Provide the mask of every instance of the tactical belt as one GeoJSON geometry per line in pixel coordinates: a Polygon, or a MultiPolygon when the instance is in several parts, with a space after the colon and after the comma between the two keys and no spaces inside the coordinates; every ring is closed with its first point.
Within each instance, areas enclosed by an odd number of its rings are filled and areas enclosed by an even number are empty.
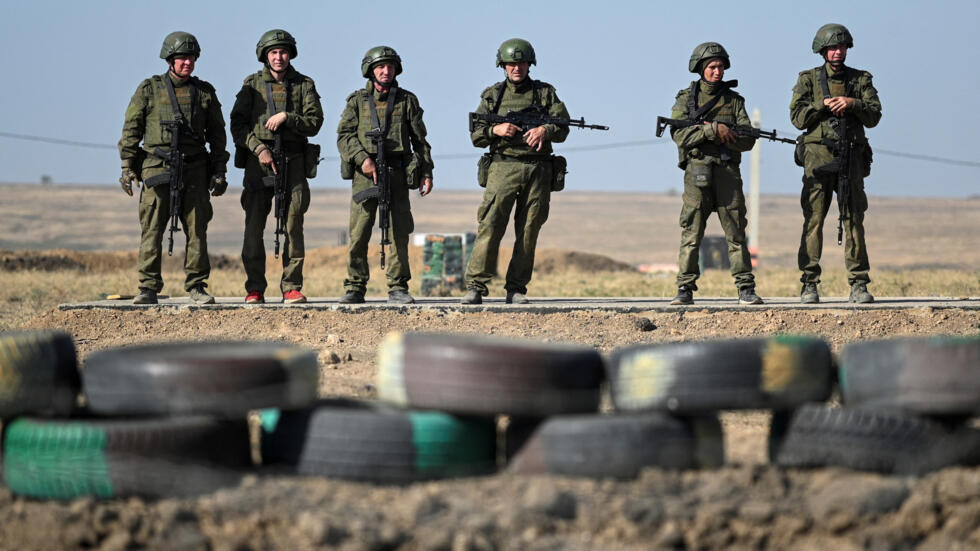
{"type": "Polygon", "coordinates": [[[534,163],[540,163],[549,161],[552,157],[548,156],[522,156],[522,157],[506,155],[498,153],[494,153],[492,159],[495,162],[511,162],[534,163]]]}
{"type": "MultiPolygon", "coordinates": [[[[284,143],[282,146],[284,150],[287,155],[301,154],[304,153],[306,144],[301,142],[297,143],[284,143]]],[[[274,140],[259,140],[264,144],[271,150],[274,148],[274,140]]]]}

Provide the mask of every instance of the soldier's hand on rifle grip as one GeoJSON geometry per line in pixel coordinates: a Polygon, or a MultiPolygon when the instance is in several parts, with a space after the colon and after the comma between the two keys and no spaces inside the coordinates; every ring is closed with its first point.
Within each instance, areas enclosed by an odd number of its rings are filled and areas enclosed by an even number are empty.
{"type": "Polygon", "coordinates": [[[524,140],[528,145],[538,151],[541,151],[545,141],[546,129],[540,126],[524,132],[524,140]]]}
{"type": "Polygon", "coordinates": [[[839,96],[835,97],[823,99],[824,105],[828,107],[835,116],[840,116],[848,109],[852,108],[855,102],[854,98],[839,96]]]}
{"type": "Polygon", "coordinates": [[[273,132],[277,131],[282,124],[286,121],[287,117],[286,112],[279,112],[268,119],[265,124],[265,128],[273,132]]]}
{"type": "Polygon", "coordinates": [[[376,186],[377,184],[377,173],[376,166],[373,160],[369,157],[364,160],[361,166],[361,170],[364,175],[372,178],[376,186]]]}
{"type": "Polygon", "coordinates": [[[221,196],[227,189],[228,183],[224,174],[216,174],[211,176],[209,188],[213,197],[221,196]]]}
{"type": "Polygon", "coordinates": [[[263,149],[258,156],[259,162],[263,165],[270,167],[274,174],[278,174],[277,170],[272,154],[269,149],[263,149]]]}
{"type": "Polygon", "coordinates": [[[511,123],[502,123],[494,126],[492,129],[493,134],[499,137],[505,137],[509,138],[512,137],[522,130],[520,127],[511,123]]]}
{"type": "Polygon", "coordinates": [[[714,122],[713,124],[715,132],[722,144],[726,144],[733,143],[736,139],[736,134],[728,126],[723,123],[714,122]]]}
{"type": "Polygon", "coordinates": [[[132,191],[133,182],[137,182],[137,176],[133,170],[128,168],[123,169],[119,180],[122,190],[130,196],[133,196],[133,189],[132,191]]]}
{"type": "Polygon", "coordinates": [[[425,196],[431,192],[433,187],[433,179],[430,177],[424,177],[419,189],[420,196],[425,196]]]}

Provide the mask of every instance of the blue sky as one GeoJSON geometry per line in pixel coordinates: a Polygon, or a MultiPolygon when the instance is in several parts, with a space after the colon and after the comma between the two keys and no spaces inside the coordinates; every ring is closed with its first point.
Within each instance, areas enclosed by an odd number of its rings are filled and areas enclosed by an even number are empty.
{"type": "MultiPolygon", "coordinates": [[[[724,44],[734,63],[726,78],[737,78],[749,109],[761,108],[764,128],[792,132],[787,106],[798,72],[821,62],[809,49],[815,30],[826,22],[843,22],[855,36],[855,48],[849,52],[848,64],[872,72],[883,103],[883,121],[867,134],[877,152],[867,191],[872,195],[966,197],[980,192],[976,183],[980,172],[980,112],[973,105],[980,90],[980,74],[976,70],[976,22],[980,20],[980,3],[963,1],[911,2],[823,2],[816,4],[759,1],[672,3],[609,0],[604,2],[550,1],[515,3],[515,13],[502,13],[498,3],[456,1],[355,3],[225,1],[171,4],[123,1],[59,2],[5,2],[0,11],[0,33],[8,74],[0,91],[3,120],[0,132],[114,145],[119,137],[124,109],[141,79],[167,70],[158,54],[163,36],[176,29],[196,34],[204,49],[194,74],[215,84],[227,118],[243,78],[260,67],[253,54],[258,37],[269,28],[285,28],[298,39],[297,69],[316,80],[326,115],[323,131],[314,140],[335,158],[335,129],[347,94],[364,84],[358,65],[366,49],[384,43],[400,52],[405,69],[399,83],[419,95],[436,160],[435,189],[475,189],[477,149],[469,143],[465,115],[477,106],[480,91],[503,76],[494,65],[495,48],[506,38],[518,36],[531,40],[539,58],[531,76],[554,84],[573,117],[611,126],[610,132],[573,129],[567,141],[555,148],[569,160],[568,190],[664,191],[682,188],[674,144],[653,137],[655,116],[669,114],[676,92],[691,82],[686,63],[694,46],[709,39],[724,44]],[[974,167],[928,162],[885,152],[911,153],[973,162],[974,167]]],[[[118,177],[118,154],[111,149],[75,147],[0,137],[0,182],[37,182],[43,174],[65,183],[113,183],[118,177]]],[[[801,178],[789,145],[764,142],[762,193],[798,193],[801,178]]],[[[313,186],[342,186],[336,160],[323,163],[313,186]]],[[[230,167],[229,180],[240,184],[242,172],[230,167]]]]}

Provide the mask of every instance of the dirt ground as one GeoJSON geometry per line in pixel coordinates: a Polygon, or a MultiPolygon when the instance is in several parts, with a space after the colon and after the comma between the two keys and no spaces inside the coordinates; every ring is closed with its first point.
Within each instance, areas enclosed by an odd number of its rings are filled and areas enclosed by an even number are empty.
{"type": "MultiPolygon", "coordinates": [[[[16,497],[0,488],[0,549],[94,548],[99,549],[169,548],[230,550],[263,549],[436,549],[459,550],[510,549],[980,549],[980,468],[950,468],[921,477],[895,477],[833,469],[806,471],[780,469],[767,464],[765,452],[769,414],[762,412],[723,413],[728,466],[717,470],[680,472],[649,469],[632,481],[594,480],[508,474],[394,487],[266,474],[249,474],[240,486],[192,499],[46,502],[16,497]]],[[[291,342],[317,350],[322,365],[321,395],[373,398],[376,346],[388,331],[424,330],[522,337],[590,345],[604,353],[629,344],[792,333],[818,334],[830,342],[835,352],[850,341],[899,335],[976,334],[980,325],[980,313],[953,309],[704,312],[694,309],[688,312],[627,314],[593,311],[542,314],[440,311],[363,311],[355,312],[253,309],[210,312],[200,310],[92,311],[47,311],[28,323],[28,327],[70,330],[82,357],[100,348],[176,339],[220,340],[232,335],[291,342]]]]}

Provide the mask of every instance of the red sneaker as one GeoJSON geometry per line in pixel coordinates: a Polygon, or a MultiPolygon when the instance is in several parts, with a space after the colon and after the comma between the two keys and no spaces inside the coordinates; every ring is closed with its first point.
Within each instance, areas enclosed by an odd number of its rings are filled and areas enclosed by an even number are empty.
{"type": "Polygon", "coordinates": [[[307,301],[307,298],[300,292],[296,290],[290,290],[285,292],[283,296],[283,302],[287,304],[304,303],[307,301]]]}
{"type": "Polygon", "coordinates": [[[257,291],[252,291],[248,293],[245,299],[245,304],[261,304],[265,302],[263,294],[257,291]]]}

